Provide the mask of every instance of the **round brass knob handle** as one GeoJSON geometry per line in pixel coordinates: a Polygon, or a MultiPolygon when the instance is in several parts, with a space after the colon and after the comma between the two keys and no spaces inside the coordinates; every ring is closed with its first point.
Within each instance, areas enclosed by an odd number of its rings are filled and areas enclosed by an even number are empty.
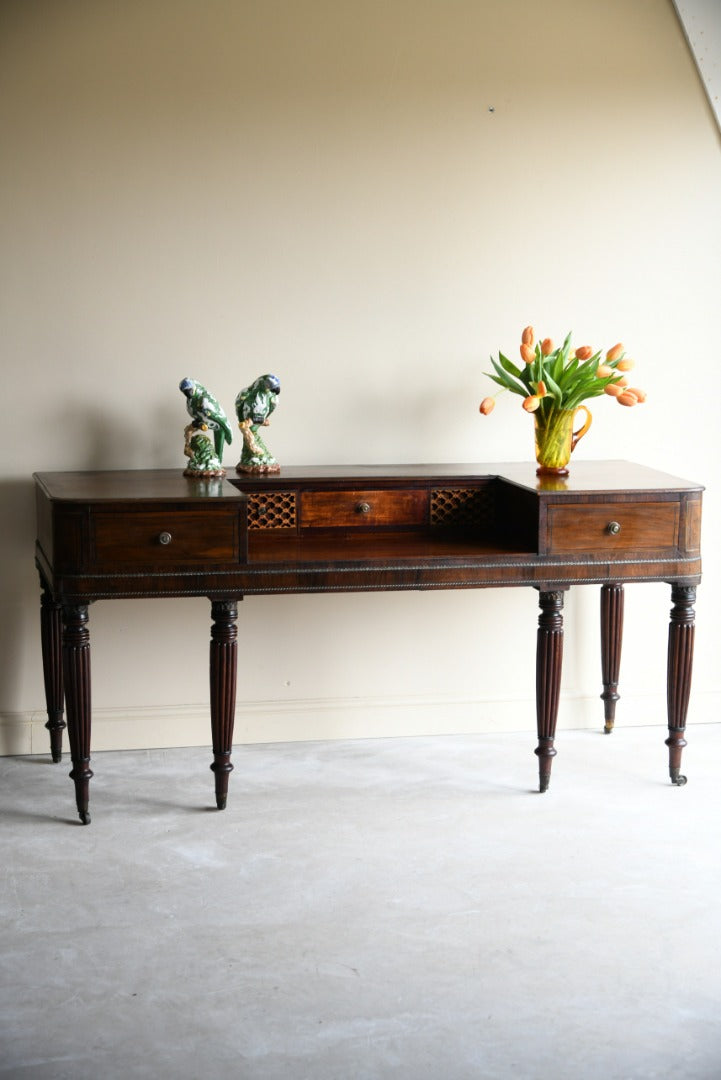
{"type": "Polygon", "coordinates": [[[357,504],[356,509],[357,513],[366,514],[370,513],[371,509],[371,505],[367,502],[361,502],[357,504]]]}
{"type": "Polygon", "coordinates": [[[159,534],[158,538],[159,544],[166,546],[170,544],[172,540],[172,536],[169,532],[165,531],[159,534]]]}
{"type": "Polygon", "coordinates": [[[621,526],[619,522],[615,521],[612,521],[607,524],[606,530],[609,534],[614,536],[619,534],[621,530],[621,526]]]}

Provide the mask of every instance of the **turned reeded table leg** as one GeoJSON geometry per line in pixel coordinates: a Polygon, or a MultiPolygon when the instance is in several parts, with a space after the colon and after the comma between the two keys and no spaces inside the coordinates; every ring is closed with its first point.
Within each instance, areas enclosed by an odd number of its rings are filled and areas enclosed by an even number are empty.
{"type": "Polygon", "coordinates": [[[539,605],[541,609],[537,634],[536,688],[538,745],[535,752],[539,759],[539,791],[545,792],[549,785],[553,758],[556,754],[554,743],[560,693],[563,646],[563,605],[564,597],[562,591],[541,591],[539,595],[539,605]]]}
{"type": "Polygon", "coordinates": [[[614,727],[616,703],[619,699],[618,689],[622,643],[624,604],[624,586],[620,584],[608,584],[601,587],[601,653],[603,692],[600,696],[604,703],[605,733],[611,733],[614,727]]]}
{"type": "Polygon", "coordinates": [[[235,711],[237,656],[237,604],[235,600],[213,600],[211,604],[212,619],[210,649],[210,695],[211,723],[214,759],[210,767],[215,773],[216,807],[221,810],[226,807],[229,775],[233,768],[230,758],[231,754],[235,711]]]}
{"type": "Polygon", "coordinates": [[[66,725],[63,714],[64,706],[62,667],[62,606],[54,600],[47,586],[43,582],[43,591],[41,595],[41,645],[47,718],[46,727],[50,735],[50,747],[53,762],[58,763],[62,758],[62,734],[66,725]]]}
{"type": "Polygon", "coordinates": [[[90,648],[87,605],[63,606],[63,631],[62,654],[67,713],[67,726],[73,767],[69,775],[75,784],[77,809],[82,824],[90,824],[90,816],[88,812],[89,794],[89,782],[93,774],[90,768],[91,708],[90,648]]]}
{"type": "Polygon", "coordinates": [[[687,743],[684,737],[691,684],[695,630],[695,620],[694,605],[696,597],[696,587],[672,584],[672,607],[670,615],[667,676],[668,738],[665,742],[669,749],[669,773],[672,783],[680,786],[685,784],[687,779],[680,771],[682,752],[687,743]]]}

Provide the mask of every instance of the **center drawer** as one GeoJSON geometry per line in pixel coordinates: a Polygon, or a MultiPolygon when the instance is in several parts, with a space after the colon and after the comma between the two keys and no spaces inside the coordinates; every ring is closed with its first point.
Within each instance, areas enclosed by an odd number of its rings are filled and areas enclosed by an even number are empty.
{"type": "Polygon", "coordinates": [[[642,503],[566,504],[549,506],[547,513],[547,551],[551,554],[576,552],[604,556],[626,549],[643,550],[665,550],[678,548],[680,509],[678,502],[649,502],[642,503]]]}
{"type": "Polygon", "coordinates": [[[354,489],[338,491],[315,491],[303,492],[301,496],[300,519],[301,528],[333,528],[422,526],[427,523],[429,511],[429,492],[423,489],[400,489],[396,490],[372,489],[354,489]]]}
{"type": "Polygon", "coordinates": [[[190,564],[237,563],[241,556],[241,532],[237,506],[211,508],[206,504],[200,509],[172,509],[134,510],[121,514],[96,510],[90,517],[90,543],[91,561],[95,569],[126,567],[162,568],[190,564]]]}

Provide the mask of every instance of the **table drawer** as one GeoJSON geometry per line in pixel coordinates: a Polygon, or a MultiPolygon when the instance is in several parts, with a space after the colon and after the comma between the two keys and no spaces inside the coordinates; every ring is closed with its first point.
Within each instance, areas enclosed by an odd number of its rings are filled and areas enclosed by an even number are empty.
{"type": "Polygon", "coordinates": [[[619,503],[552,505],[548,507],[547,520],[548,552],[552,554],[582,552],[592,555],[609,555],[622,550],[657,550],[672,549],[678,547],[680,508],[677,502],[646,502],[642,503],[619,503]]]}
{"type": "Polygon", "coordinates": [[[426,524],[428,519],[429,492],[421,489],[377,490],[367,489],[356,489],[341,491],[320,491],[302,492],[300,525],[305,528],[360,527],[364,528],[419,526],[426,524]]]}
{"type": "Polygon", "coordinates": [[[212,509],[206,505],[199,509],[134,511],[124,513],[95,511],[90,516],[90,553],[94,569],[116,569],[120,566],[160,568],[191,564],[211,565],[238,562],[240,558],[240,523],[238,507],[212,509]]]}

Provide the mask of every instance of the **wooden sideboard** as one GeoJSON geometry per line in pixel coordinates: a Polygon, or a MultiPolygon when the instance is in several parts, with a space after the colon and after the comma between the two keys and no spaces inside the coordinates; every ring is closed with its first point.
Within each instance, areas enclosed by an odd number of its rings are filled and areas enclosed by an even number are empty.
{"type": "Polygon", "coordinates": [[[180,470],[36,473],[37,521],[36,563],[40,574],[43,666],[52,758],[60,762],[66,714],[79,818],[88,824],[91,735],[91,691],[88,607],[93,601],[120,598],[206,596],[210,601],[210,711],[217,808],[226,806],[235,710],[237,653],[237,602],[249,594],[447,589],[531,586],[538,591],[536,699],[540,791],[549,788],[561,680],[564,592],[575,584],[601,585],[601,678],[606,732],[612,731],[618,691],[625,583],[664,581],[671,585],[667,680],[669,772],[674,785],[686,783],[680,769],[692,672],[695,591],[701,575],[700,544],[702,486],[637,465],[620,462],[574,462],[569,478],[538,478],[532,464],[289,467],[276,474],[204,480],[186,478],[180,470]]]}

